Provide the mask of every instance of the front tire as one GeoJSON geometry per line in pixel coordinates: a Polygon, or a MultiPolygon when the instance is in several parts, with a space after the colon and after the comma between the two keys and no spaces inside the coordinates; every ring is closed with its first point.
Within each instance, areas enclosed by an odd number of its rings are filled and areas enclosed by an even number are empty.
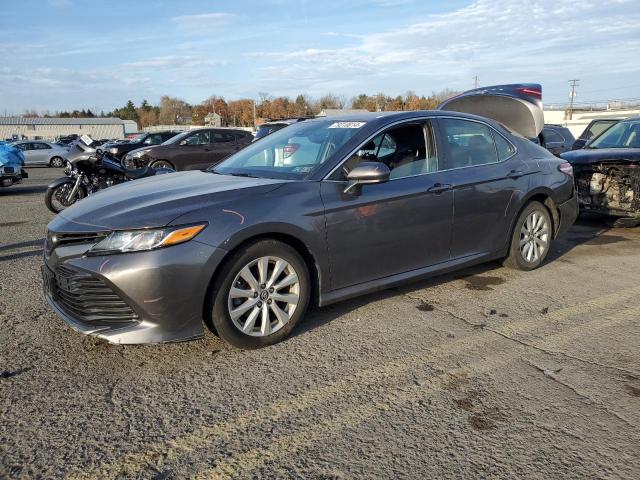
{"type": "Polygon", "coordinates": [[[310,293],[310,284],[309,273],[305,263],[296,250],[284,243],[274,240],[262,240],[241,248],[225,263],[216,280],[212,291],[213,299],[212,320],[214,332],[228,343],[240,349],[254,349],[274,344],[284,339],[293,329],[307,309],[310,293]]]}
{"type": "Polygon", "coordinates": [[[175,171],[175,167],[171,164],[171,162],[164,160],[158,160],[149,165],[154,169],[169,169],[175,171]]]}
{"type": "Polygon", "coordinates": [[[509,254],[503,264],[510,268],[527,271],[535,269],[541,265],[548,254],[552,238],[552,223],[550,215],[546,207],[538,201],[531,201],[522,211],[516,223],[512,236],[509,254]]]}
{"type": "Polygon", "coordinates": [[[52,188],[47,189],[45,196],[45,204],[50,211],[57,214],[75,203],[86,196],[85,189],[81,186],[76,193],[75,197],[69,202],[68,197],[74,186],[74,182],[67,182],[52,189],[52,188]]]}
{"type": "Polygon", "coordinates": [[[55,168],[59,168],[63,167],[65,162],[64,162],[63,158],[59,157],[54,157],[50,159],[49,166],[55,168]]]}

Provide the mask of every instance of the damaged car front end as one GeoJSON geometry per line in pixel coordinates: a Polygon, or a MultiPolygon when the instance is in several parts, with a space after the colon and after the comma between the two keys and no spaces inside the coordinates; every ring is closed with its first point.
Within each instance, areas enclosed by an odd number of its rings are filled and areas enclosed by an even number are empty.
{"type": "Polygon", "coordinates": [[[584,211],[610,216],[640,220],[640,117],[620,122],[594,139],[583,149],[563,153],[561,157],[571,163],[573,167],[580,208],[584,211]]]}
{"type": "Polygon", "coordinates": [[[13,146],[4,142],[0,142],[0,187],[8,187],[16,183],[20,183],[23,179],[29,176],[23,168],[24,164],[24,157],[21,151],[13,146]]]}

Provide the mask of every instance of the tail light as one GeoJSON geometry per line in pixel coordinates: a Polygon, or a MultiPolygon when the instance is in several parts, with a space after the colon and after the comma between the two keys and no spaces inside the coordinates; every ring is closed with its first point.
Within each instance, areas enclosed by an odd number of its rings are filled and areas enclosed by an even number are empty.
{"type": "Polygon", "coordinates": [[[283,151],[283,158],[288,158],[294,154],[300,147],[300,145],[295,143],[291,143],[284,146],[283,151]]]}
{"type": "Polygon", "coordinates": [[[570,176],[573,176],[573,169],[572,165],[568,162],[564,162],[558,166],[558,169],[562,172],[570,176]]]}
{"type": "Polygon", "coordinates": [[[516,91],[523,94],[533,96],[540,99],[542,98],[542,94],[541,89],[523,87],[521,88],[517,88],[516,91]]]}

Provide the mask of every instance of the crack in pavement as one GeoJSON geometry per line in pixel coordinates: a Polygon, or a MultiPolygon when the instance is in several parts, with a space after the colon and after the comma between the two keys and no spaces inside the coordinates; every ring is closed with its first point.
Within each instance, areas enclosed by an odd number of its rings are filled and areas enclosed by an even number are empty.
{"type": "MultiPolygon", "coordinates": [[[[496,334],[506,339],[527,347],[534,349],[551,356],[560,356],[594,366],[612,370],[636,377],[640,377],[640,373],[613,365],[604,364],[569,354],[565,352],[549,350],[539,347],[533,344],[513,337],[498,330],[493,329],[485,323],[475,323],[440,306],[435,302],[434,307],[439,311],[447,314],[453,318],[461,321],[467,325],[475,329],[481,328],[496,334]]],[[[640,317],[640,309],[631,309],[629,316],[633,319],[640,317]]],[[[422,298],[405,293],[404,295],[413,300],[424,302],[422,298]]]]}
{"type": "Polygon", "coordinates": [[[546,378],[549,378],[554,381],[567,388],[580,398],[587,401],[590,405],[611,415],[633,428],[638,428],[638,425],[634,425],[620,414],[614,410],[610,409],[605,405],[595,400],[586,394],[580,392],[577,388],[570,384],[561,380],[553,373],[527,359],[523,359],[524,362],[530,365],[530,366],[543,373],[546,378]]]}

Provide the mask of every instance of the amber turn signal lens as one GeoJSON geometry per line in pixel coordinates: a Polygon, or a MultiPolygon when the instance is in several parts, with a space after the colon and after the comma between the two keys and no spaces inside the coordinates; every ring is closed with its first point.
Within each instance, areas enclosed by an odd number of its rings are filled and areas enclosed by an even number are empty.
{"type": "Polygon", "coordinates": [[[206,224],[201,224],[182,228],[172,232],[162,241],[161,245],[166,246],[173,245],[187,241],[194,237],[206,227],[206,224]]]}

